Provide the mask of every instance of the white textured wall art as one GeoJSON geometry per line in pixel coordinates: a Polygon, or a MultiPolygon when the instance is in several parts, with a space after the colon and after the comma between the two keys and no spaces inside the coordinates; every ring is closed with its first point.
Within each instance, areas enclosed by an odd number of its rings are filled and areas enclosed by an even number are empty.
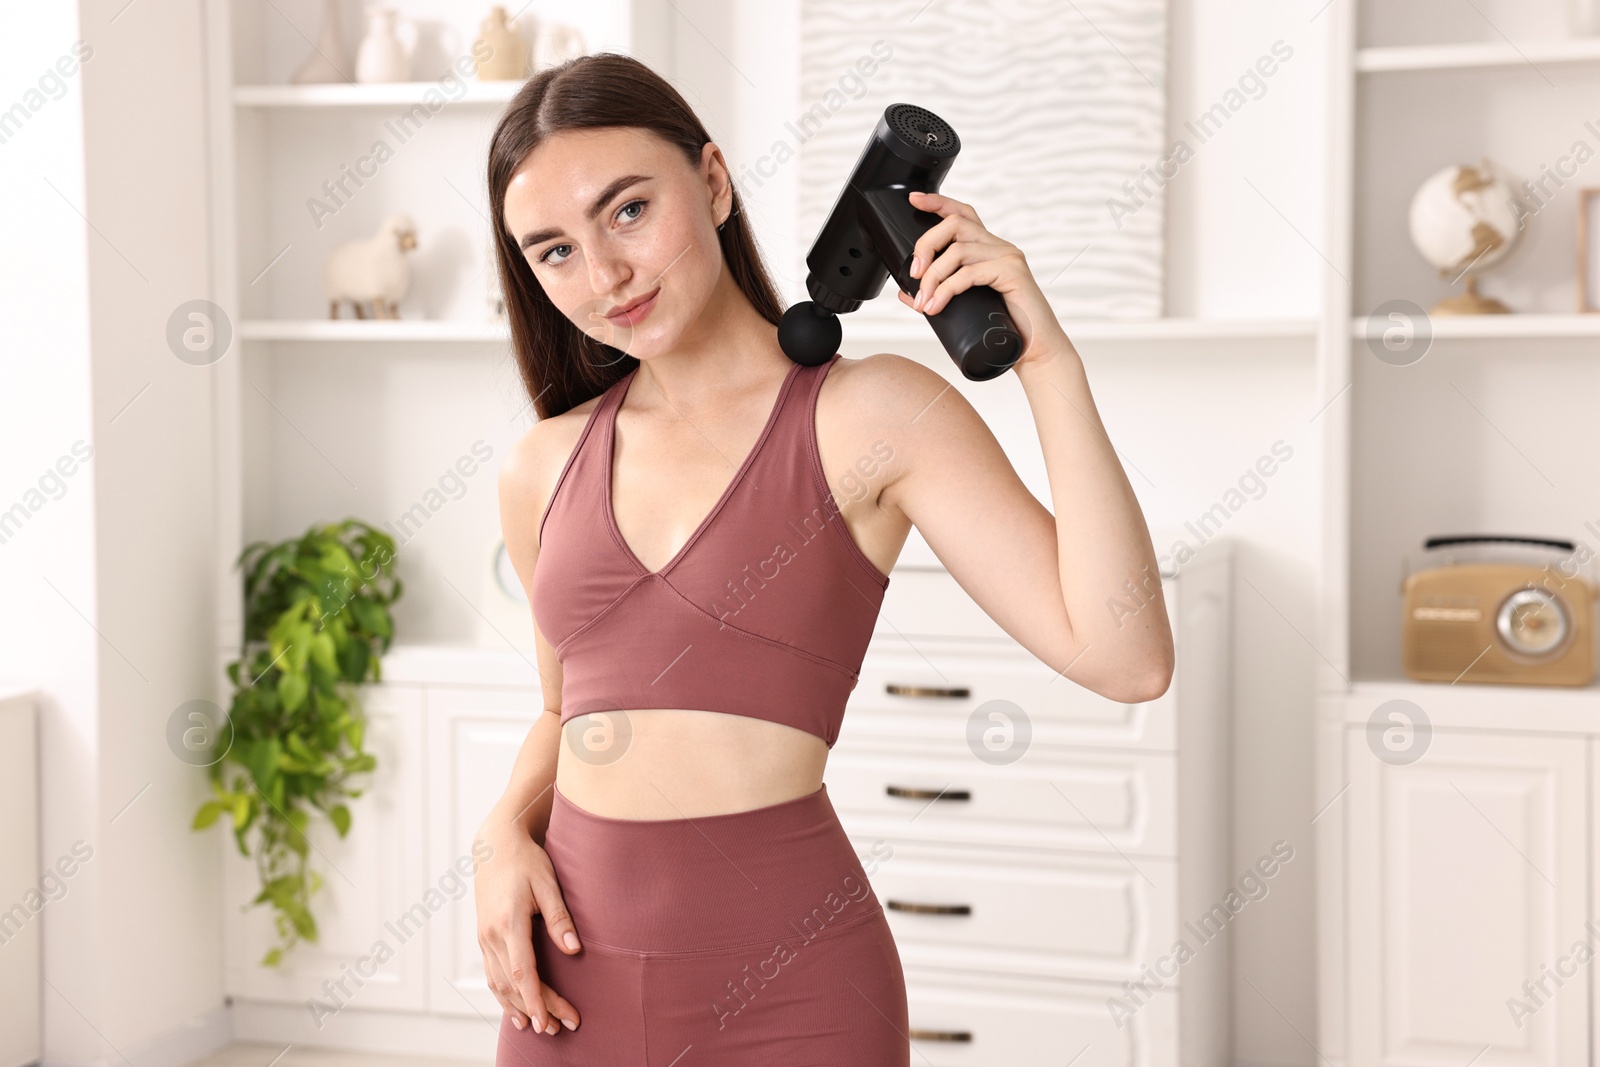
{"type": "MultiPolygon", "coordinates": [[[[988,230],[1020,247],[1061,318],[1151,317],[1163,314],[1163,197],[1156,179],[1167,150],[1165,102],[1167,22],[1164,0],[802,0],[800,113],[783,125],[784,135],[764,158],[770,168],[797,154],[800,171],[800,257],[804,256],[885,106],[901,101],[929,109],[951,123],[963,147],[941,190],[974,206],[988,230]]],[[[909,313],[894,297],[892,279],[857,317],[902,317],[909,313]]]]}

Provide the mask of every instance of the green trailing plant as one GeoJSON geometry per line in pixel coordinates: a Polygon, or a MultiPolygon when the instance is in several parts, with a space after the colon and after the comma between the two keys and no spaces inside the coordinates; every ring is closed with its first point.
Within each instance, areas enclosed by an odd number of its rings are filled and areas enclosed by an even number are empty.
{"type": "Polygon", "coordinates": [[[306,834],[314,818],[325,818],[342,839],[351,827],[349,800],[361,795],[358,785],[377,762],[364,746],[364,717],[357,698],[357,685],[381,680],[380,659],[394,637],[389,605],[400,597],[403,583],[393,574],[396,547],[392,538],[362,521],[349,519],[337,524],[313,525],[303,536],[278,543],[256,542],[246,546],[236,563],[243,572],[244,623],[240,657],[226,667],[234,689],[228,719],[232,743],[210,769],[212,796],[197,812],[192,828],[202,830],[228,815],[240,853],[255,860],[261,889],[249,906],[271,905],[278,941],[260,962],[275,967],[298,941],[317,941],[319,931],[309,903],[324,880],[308,861],[311,843],[306,834]]]}

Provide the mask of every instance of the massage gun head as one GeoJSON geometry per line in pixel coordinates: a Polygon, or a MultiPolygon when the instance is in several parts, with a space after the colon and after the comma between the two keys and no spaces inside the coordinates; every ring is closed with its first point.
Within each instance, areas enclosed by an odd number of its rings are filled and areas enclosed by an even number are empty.
{"type": "Polygon", "coordinates": [[[811,301],[802,301],[790,307],[782,317],[778,330],[779,345],[793,362],[806,366],[816,366],[826,362],[838,351],[842,336],[842,327],[836,314],[811,301]]]}

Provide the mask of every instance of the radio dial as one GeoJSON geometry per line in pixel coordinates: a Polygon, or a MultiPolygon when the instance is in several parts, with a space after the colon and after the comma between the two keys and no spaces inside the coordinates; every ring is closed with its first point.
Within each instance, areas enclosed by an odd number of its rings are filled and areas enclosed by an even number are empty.
{"type": "Polygon", "coordinates": [[[1496,626],[1499,636],[1512,651],[1531,657],[1547,657],[1564,647],[1572,630],[1565,607],[1558,598],[1543,590],[1528,588],[1513,593],[1502,602],[1496,617],[1496,626]]]}

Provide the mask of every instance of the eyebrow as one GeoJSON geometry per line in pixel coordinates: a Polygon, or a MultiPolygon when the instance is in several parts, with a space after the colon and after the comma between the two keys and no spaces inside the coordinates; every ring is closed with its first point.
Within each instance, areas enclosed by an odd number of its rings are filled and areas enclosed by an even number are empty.
{"type": "MultiPolygon", "coordinates": [[[[586,218],[590,221],[594,220],[607,203],[625,189],[639,182],[650,180],[650,175],[629,174],[615,179],[603,190],[586,210],[586,218]]],[[[519,248],[525,250],[535,244],[563,235],[563,231],[558,227],[542,229],[525,235],[519,243],[519,248]]]]}

